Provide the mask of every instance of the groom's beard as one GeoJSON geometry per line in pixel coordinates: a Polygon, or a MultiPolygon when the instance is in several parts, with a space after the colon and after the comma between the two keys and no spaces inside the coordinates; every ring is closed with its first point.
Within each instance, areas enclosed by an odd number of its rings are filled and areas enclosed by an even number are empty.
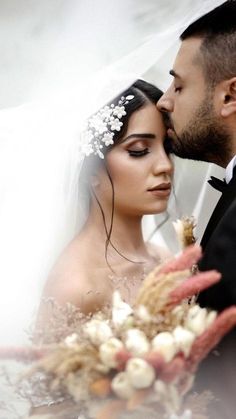
{"type": "Polygon", "coordinates": [[[232,156],[231,143],[232,139],[226,127],[221,124],[214,112],[211,99],[207,96],[204,100],[187,126],[179,135],[175,134],[172,140],[171,146],[173,153],[180,157],[194,160],[211,162],[224,167],[228,164],[232,156]]]}

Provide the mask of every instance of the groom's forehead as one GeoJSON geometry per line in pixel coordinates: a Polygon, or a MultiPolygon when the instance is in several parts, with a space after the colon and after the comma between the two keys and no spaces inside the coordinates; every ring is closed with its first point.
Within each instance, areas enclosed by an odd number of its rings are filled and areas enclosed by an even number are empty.
{"type": "Polygon", "coordinates": [[[198,67],[199,69],[200,57],[200,48],[202,43],[202,39],[200,38],[191,37],[183,41],[182,42],[176,57],[173,68],[173,71],[181,77],[182,74],[182,76],[192,71],[198,67]]]}

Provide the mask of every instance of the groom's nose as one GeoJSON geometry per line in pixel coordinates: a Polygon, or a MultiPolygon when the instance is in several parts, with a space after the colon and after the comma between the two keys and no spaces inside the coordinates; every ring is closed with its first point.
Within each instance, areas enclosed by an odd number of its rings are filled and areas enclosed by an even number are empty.
{"type": "Polygon", "coordinates": [[[171,86],[161,97],[157,103],[156,105],[159,111],[164,112],[173,112],[174,108],[174,104],[173,100],[171,96],[171,86]]]}

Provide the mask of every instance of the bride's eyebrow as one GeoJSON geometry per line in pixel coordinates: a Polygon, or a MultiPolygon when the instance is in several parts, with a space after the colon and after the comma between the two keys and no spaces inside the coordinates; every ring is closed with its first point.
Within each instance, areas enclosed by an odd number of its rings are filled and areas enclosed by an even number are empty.
{"type": "Polygon", "coordinates": [[[131,134],[123,139],[121,142],[122,143],[128,140],[133,138],[144,139],[154,139],[157,137],[153,134],[149,133],[133,133],[135,134],[131,134]]]}

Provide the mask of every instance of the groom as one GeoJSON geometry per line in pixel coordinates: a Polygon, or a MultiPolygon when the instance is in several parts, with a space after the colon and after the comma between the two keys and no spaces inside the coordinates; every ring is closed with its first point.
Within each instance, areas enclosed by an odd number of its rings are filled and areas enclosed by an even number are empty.
{"type": "Polygon", "coordinates": [[[181,35],[182,44],[176,58],[173,68],[170,73],[173,77],[173,81],[170,87],[158,102],[158,109],[169,114],[171,128],[167,131],[172,141],[173,152],[180,157],[214,163],[226,169],[225,177],[226,183],[216,187],[224,189],[221,198],[214,211],[205,231],[201,244],[205,255],[199,265],[201,270],[216,269],[222,273],[222,281],[201,295],[200,303],[219,310],[236,303],[236,167],[233,171],[236,161],[236,1],[227,1],[189,26],[181,35]]]}
{"type": "MultiPolygon", "coordinates": [[[[173,152],[180,157],[214,163],[226,169],[225,174],[225,182],[214,180],[209,182],[218,189],[222,191],[222,195],[209,221],[201,242],[204,254],[199,264],[200,270],[216,269],[222,273],[222,280],[216,285],[199,295],[199,303],[203,306],[214,308],[219,311],[236,303],[236,0],[227,1],[192,24],[182,33],[181,38],[182,43],[176,58],[173,68],[170,73],[173,77],[173,81],[169,88],[159,101],[157,106],[160,110],[169,114],[170,123],[169,136],[172,140],[173,152]]],[[[224,341],[219,349],[221,357],[212,361],[208,359],[206,363],[208,372],[212,367],[211,375],[215,374],[215,381],[221,384],[221,392],[223,379],[221,372],[225,373],[228,362],[230,370],[229,374],[231,381],[223,384],[226,388],[223,397],[226,402],[223,418],[232,417],[232,411],[227,415],[227,409],[229,404],[236,406],[236,331],[224,341]],[[233,395],[228,401],[228,394],[231,390],[233,395]]]]}

